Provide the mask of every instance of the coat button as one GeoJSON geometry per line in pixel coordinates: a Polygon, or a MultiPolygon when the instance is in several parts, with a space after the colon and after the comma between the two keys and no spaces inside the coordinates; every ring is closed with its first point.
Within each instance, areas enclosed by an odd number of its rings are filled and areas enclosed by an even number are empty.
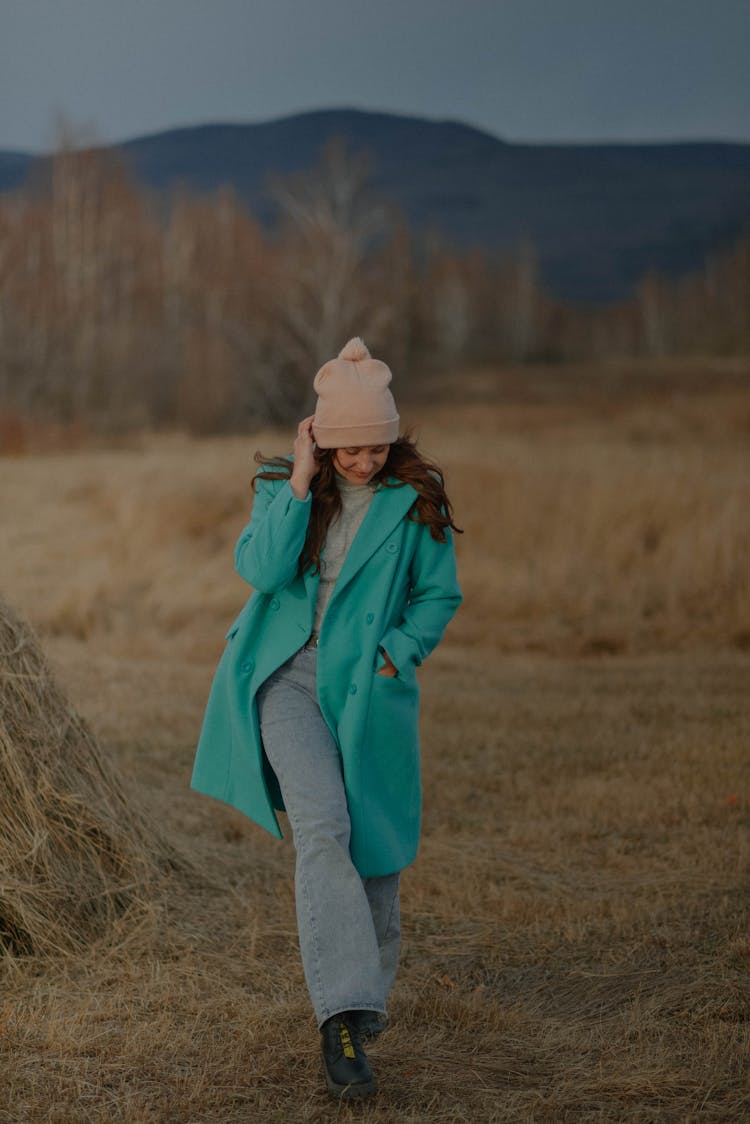
{"type": "Polygon", "coordinates": [[[386,547],[387,552],[393,554],[398,551],[398,547],[396,543],[390,541],[386,547]]]}
{"type": "Polygon", "coordinates": [[[349,688],[349,692],[351,696],[356,695],[357,691],[357,685],[352,683],[349,688]]]}
{"type": "Polygon", "coordinates": [[[371,612],[367,612],[365,620],[368,625],[373,623],[374,619],[374,614],[371,612]]]}
{"type": "Polygon", "coordinates": [[[279,598],[273,597],[270,602],[270,608],[273,610],[278,610],[280,606],[279,598]]]}
{"type": "Polygon", "coordinates": [[[254,661],[249,660],[244,662],[241,666],[242,671],[247,673],[251,673],[254,669],[254,661]]]}

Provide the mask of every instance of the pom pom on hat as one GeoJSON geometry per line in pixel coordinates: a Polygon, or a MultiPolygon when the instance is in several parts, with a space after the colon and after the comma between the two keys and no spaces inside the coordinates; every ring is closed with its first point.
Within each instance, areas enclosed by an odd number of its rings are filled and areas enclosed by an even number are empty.
{"type": "Polygon", "coordinates": [[[357,362],[362,360],[371,358],[370,352],[364,342],[360,337],[354,337],[348,341],[339,353],[338,358],[357,362]]]}
{"type": "Polygon", "coordinates": [[[313,385],[319,395],[313,423],[313,435],[319,448],[330,448],[387,444],[391,443],[398,437],[399,417],[389,386],[392,376],[389,366],[373,357],[361,338],[355,337],[348,341],[337,357],[324,364],[316,374],[313,385]]]}

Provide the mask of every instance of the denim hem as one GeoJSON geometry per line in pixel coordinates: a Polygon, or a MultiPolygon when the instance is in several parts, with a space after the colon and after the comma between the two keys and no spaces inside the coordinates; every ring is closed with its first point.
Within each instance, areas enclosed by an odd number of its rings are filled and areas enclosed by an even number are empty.
{"type": "Polygon", "coordinates": [[[318,1029],[331,1017],[352,1011],[362,1011],[373,1012],[387,1016],[387,1010],[383,1005],[375,1003],[363,1002],[355,1002],[345,1007],[340,1007],[323,1014],[323,1016],[318,1018],[318,1029]]]}

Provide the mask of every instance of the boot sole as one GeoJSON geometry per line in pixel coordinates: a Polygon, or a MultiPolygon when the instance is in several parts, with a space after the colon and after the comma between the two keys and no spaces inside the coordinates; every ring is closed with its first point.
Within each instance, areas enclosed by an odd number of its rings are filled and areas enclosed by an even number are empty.
{"type": "Polygon", "coordinates": [[[378,1086],[375,1079],[364,1083],[342,1085],[332,1080],[324,1064],[327,1089],[330,1095],[337,1099],[350,1099],[363,1097],[374,1095],[377,1091],[378,1086]]]}

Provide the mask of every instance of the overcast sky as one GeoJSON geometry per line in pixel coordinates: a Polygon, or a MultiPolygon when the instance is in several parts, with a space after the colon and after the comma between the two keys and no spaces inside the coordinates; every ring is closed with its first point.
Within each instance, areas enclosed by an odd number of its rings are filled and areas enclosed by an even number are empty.
{"type": "Polygon", "coordinates": [[[170,127],[197,123],[258,121],[311,109],[347,106],[463,120],[511,141],[718,139],[750,141],[750,0],[0,0],[0,147],[38,151],[53,146],[60,113],[87,139],[114,141],[170,127]]]}

